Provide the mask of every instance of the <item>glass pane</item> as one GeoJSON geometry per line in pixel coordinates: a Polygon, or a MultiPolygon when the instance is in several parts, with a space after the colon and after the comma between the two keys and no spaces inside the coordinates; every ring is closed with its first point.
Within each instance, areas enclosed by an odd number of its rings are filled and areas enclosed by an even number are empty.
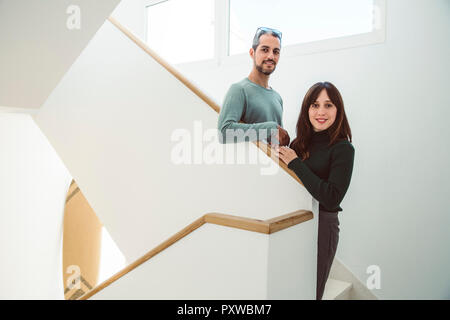
{"type": "Polygon", "coordinates": [[[161,56],[165,60],[172,64],[200,60],[212,59],[214,56],[214,0],[169,0],[147,7],[148,19],[147,44],[161,56]]]}
{"type": "Polygon", "coordinates": [[[371,32],[373,28],[373,0],[276,0],[230,0],[230,55],[248,52],[257,28],[262,26],[277,29],[283,33],[282,46],[315,41],[363,33],[371,32]]]}

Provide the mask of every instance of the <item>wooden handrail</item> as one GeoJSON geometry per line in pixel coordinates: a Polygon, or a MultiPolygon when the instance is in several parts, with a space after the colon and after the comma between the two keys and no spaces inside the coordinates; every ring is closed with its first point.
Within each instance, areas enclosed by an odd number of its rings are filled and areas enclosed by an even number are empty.
{"type": "MultiPolygon", "coordinates": [[[[220,112],[220,106],[193,84],[185,77],[178,71],[151,49],[140,39],[118,22],[117,20],[110,16],[108,20],[114,25],[131,40],[148,54],[176,78],[180,81],[214,110],[218,113],[220,112]]],[[[260,141],[258,142],[254,142],[258,148],[259,148],[265,153],[273,160],[285,171],[298,182],[303,185],[301,181],[293,171],[289,169],[285,163],[279,160],[280,159],[271,153],[271,148],[266,144],[260,141]]]]}
{"type": "Polygon", "coordinates": [[[312,219],[313,213],[307,210],[299,210],[294,212],[270,219],[266,220],[260,220],[217,213],[209,213],[204,215],[187,226],[131,264],[126,267],[81,297],[80,300],[85,300],[89,298],[125,275],[134,269],[159,253],[206,223],[208,223],[230,227],[267,234],[271,234],[312,219]]]}
{"type": "Polygon", "coordinates": [[[111,16],[107,19],[114,25],[130,39],[148,54],[154,59],[162,66],[191,90],[205,102],[214,110],[218,113],[220,112],[220,107],[209,97],[200,90],[179,72],[174,68],[154,51],[148,47],[145,43],[122,25],[116,20],[111,16]]]}

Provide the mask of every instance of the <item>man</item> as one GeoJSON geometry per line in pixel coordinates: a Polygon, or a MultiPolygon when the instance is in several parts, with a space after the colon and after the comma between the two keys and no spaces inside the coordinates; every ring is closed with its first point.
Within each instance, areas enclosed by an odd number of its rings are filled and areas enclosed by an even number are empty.
{"type": "Polygon", "coordinates": [[[251,72],[248,77],[239,82],[232,85],[227,93],[221,110],[219,115],[218,128],[220,132],[219,139],[221,143],[234,142],[236,137],[238,142],[245,141],[265,140],[273,144],[288,145],[290,139],[287,131],[282,128],[282,118],[283,104],[281,96],[268,85],[270,75],[275,69],[280,57],[281,41],[281,32],[274,29],[260,27],[257,30],[254,37],[252,47],[249,52],[254,63],[251,72]]]}

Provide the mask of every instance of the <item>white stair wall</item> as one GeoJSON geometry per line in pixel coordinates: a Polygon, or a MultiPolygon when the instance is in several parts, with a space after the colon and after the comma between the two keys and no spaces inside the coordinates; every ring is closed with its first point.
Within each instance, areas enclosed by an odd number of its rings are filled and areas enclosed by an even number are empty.
{"type": "Polygon", "coordinates": [[[45,137],[36,125],[30,115],[24,114],[0,113],[0,233],[1,237],[0,246],[0,299],[64,299],[64,292],[62,272],[62,242],[64,207],[66,196],[71,180],[71,176],[58,156],[45,137]]]}
{"type": "Polygon", "coordinates": [[[312,246],[308,244],[315,232],[315,220],[310,220],[270,235],[248,231],[207,223],[161,252],[94,295],[89,299],[237,299],[315,299],[315,281],[316,261],[312,258],[315,252],[312,246]]]}
{"type": "Polygon", "coordinates": [[[350,290],[352,289],[352,285],[351,283],[329,278],[326,283],[322,300],[350,300],[350,290]]]}
{"type": "Polygon", "coordinates": [[[350,290],[349,299],[352,300],[378,300],[379,298],[374,294],[373,290],[369,290],[364,282],[358,279],[342,261],[337,257],[335,257],[331,268],[329,278],[352,284],[352,289],[350,290]]]}

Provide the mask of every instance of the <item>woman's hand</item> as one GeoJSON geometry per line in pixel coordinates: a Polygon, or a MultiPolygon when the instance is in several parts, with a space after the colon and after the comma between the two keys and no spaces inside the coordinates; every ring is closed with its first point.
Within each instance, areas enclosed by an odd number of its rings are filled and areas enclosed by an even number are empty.
{"type": "Polygon", "coordinates": [[[280,146],[275,146],[273,149],[276,156],[278,156],[285,164],[289,164],[290,162],[298,157],[296,153],[293,149],[290,148],[285,146],[279,147],[280,146]]]}

